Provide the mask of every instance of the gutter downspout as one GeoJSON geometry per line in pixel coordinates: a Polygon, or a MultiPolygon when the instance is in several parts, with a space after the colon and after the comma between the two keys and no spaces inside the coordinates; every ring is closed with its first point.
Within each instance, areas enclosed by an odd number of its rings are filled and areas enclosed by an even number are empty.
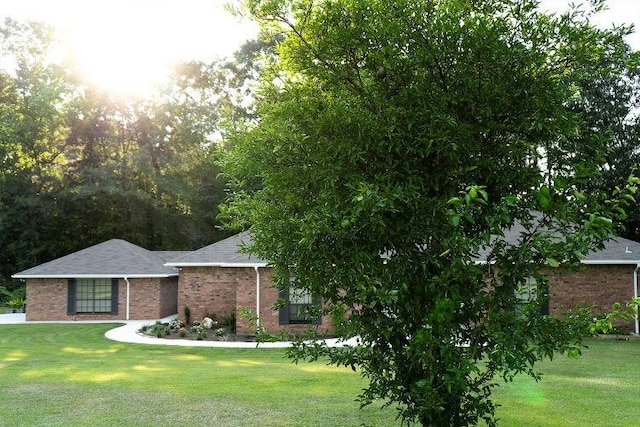
{"type": "Polygon", "coordinates": [[[130,320],[130,283],[127,277],[125,275],[124,280],[126,283],[126,319],[124,320],[130,320]]]}
{"type": "MultiPolygon", "coordinates": [[[[639,297],[638,296],[638,272],[640,269],[640,262],[638,263],[637,263],[633,273],[633,283],[634,299],[639,297]]],[[[636,313],[635,316],[635,334],[638,335],[640,334],[640,327],[638,313],[636,313]]]]}
{"type": "Polygon", "coordinates": [[[260,276],[259,267],[254,265],[254,269],[256,273],[256,326],[260,328],[260,276]]]}

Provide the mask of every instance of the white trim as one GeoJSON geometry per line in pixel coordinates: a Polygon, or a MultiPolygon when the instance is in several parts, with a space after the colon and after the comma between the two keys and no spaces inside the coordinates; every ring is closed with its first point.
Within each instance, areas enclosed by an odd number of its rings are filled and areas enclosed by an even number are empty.
{"type": "Polygon", "coordinates": [[[258,265],[254,267],[254,268],[256,275],[256,321],[257,325],[256,326],[260,327],[261,325],[260,312],[260,292],[261,278],[258,265]]]}
{"type": "Polygon", "coordinates": [[[126,277],[125,275],[124,280],[126,283],[126,309],[125,320],[130,320],[130,283],[127,276],[126,277]]]}
{"type": "Polygon", "coordinates": [[[149,274],[129,274],[125,275],[119,274],[66,274],[48,275],[44,274],[36,275],[25,275],[17,274],[10,277],[18,279],[63,279],[86,278],[107,278],[120,279],[129,278],[127,279],[136,278],[161,278],[176,277],[180,274],[177,273],[173,274],[155,274],[157,275],[149,274]]]}
{"type": "MultiPolygon", "coordinates": [[[[640,264],[640,260],[581,260],[580,263],[587,265],[635,265],[640,264]]],[[[477,265],[484,265],[489,264],[486,260],[477,260],[473,262],[477,265]]],[[[495,261],[491,261],[491,265],[495,264],[495,261]]]]}
{"type": "Polygon", "coordinates": [[[239,268],[248,267],[254,268],[259,267],[267,267],[267,263],[244,263],[222,262],[189,262],[179,263],[181,262],[171,263],[172,262],[164,264],[165,266],[178,267],[235,267],[239,268]]]}
{"type": "Polygon", "coordinates": [[[640,260],[582,260],[581,263],[589,265],[637,265],[640,261],[640,260]]]}

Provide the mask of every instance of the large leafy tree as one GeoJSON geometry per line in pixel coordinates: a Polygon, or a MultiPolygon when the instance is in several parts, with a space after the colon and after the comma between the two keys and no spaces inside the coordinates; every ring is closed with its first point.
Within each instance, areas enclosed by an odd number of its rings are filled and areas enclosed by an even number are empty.
{"type": "Polygon", "coordinates": [[[541,313],[547,286],[545,273],[556,268],[577,266],[581,257],[610,237],[614,222],[624,218],[621,198],[632,199],[625,189],[610,195],[596,189],[584,193],[591,177],[602,168],[609,125],[594,128],[587,110],[574,107],[592,71],[606,77],[610,71],[637,67],[637,58],[621,40],[629,29],[597,30],[590,22],[592,12],[573,10],[559,17],[540,13],[534,0],[440,0],[430,1],[322,0],[247,0],[246,9],[263,24],[264,33],[281,35],[275,60],[263,70],[257,120],[235,134],[224,164],[235,188],[225,213],[236,226],[251,228],[254,239],[248,249],[268,259],[276,268],[279,288],[302,287],[321,297],[346,337],[359,336],[361,346],[336,348],[300,343],[290,353],[295,359],[328,356],[330,362],[359,368],[370,383],[360,397],[365,404],[380,398],[397,405],[402,420],[439,426],[495,423],[491,391],[499,377],[508,380],[520,372],[536,376],[535,362],[559,351],[575,351],[588,328],[586,316],[550,317],[541,313]],[[518,295],[519,287],[536,279],[539,297],[525,302],[518,295]],[[505,230],[520,229],[516,243],[504,237],[505,230]]]}
{"type": "MultiPolygon", "coordinates": [[[[600,56],[595,66],[585,67],[582,72],[573,74],[572,81],[580,88],[570,103],[571,109],[584,115],[587,126],[583,126],[582,133],[573,140],[572,150],[580,156],[588,158],[595,155],[589,143],[591,136],[594,132],[602,136],[600,142],[608,148],[599,154],[603,156],[597,176],[590,180],[589,188],[612,192],[622,179],[637,172],[640,165],[640,96],[640,67],[629,67],[615,59],[621,55],[629,55],[628,47],[619,41],[608,46],[610,53],[600,56]]],[[[620,232],[624,237],[640,240],[640,207],[635,203],[627,209],[628,216],[620,232]]]]}
{"type": "Polygon", "coordinates": [[[43,254],[49,253],[55,245],[56,231],[51,225],[59,214],[54,193],[59,190],[65,162],[64,147],[64,136],[67,129],[63,112],[73,89],[68,75],[61,66],[51,61],[50,53],[55,43],[53,28],[35,23],[23,24],[8,18],[0,28],[0,53],[8,66],[0,72],[0,111],[2,122],[0,134],[0,233],[0,257],[3,273],[8,276],[16,266],[30,265],[43,260],[43,254]]]}
{"type": "Polygon", "coordinates": [[[123,238],[152,249],[195,249],[227,235],[217,225],[217,206],[224,197],[224,184],[216,158],[223,110],[243,121],[251,117],[251,104],[243,96],[254,73],[256,53],[267,47],[263,42],[248,43],[231,61],[192,62],[179,65],[157,93],[148,98],[120,98],[94,88],[79,77],[71,60],[61,59],[62,46],[57,44],[55,29],[38,23],[22,23],[9,19],[0,26],[0,243],[1,275],[5,278],[16,272],[110,238],[123,238]]]}

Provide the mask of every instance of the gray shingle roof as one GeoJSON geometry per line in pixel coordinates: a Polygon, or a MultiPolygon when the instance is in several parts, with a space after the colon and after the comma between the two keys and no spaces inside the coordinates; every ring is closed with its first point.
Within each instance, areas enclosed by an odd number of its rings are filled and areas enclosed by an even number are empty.
{"type": "Polygon", "coordinates": [[[640,243],[619,237],[607,242],[603,250],[589,253],[582,262],[586,264],[636,264],[640,263],[640,243]]]}
{"type": "Polygon", "coordinates": [[[153,253],[160,257],[160,258],[166,262],[167,262],[185,255],[191,252],[192,251],[153,251],[153,253]]]}
{"type": "Polygon", "coordinates": [[[88,277],[130,278],[137,277],[161,277],[178,276],[176,269],[164,265],[165,261],[161,255],[120,239],[112,239],[21,272],[11,276],[15,278],[65,278],[88,277]]]}
{"type": "MultiPolygon", "coordinates": [[[[251,241],[250,233],[245,232],[233,236],[168,262],[167,265],[176,267],[187,266],[265,266],[267,261],[239,252],[239,247],[251,241]]],[[[583,261],[586,264],[635,264],[640,263],[640,243],[622,238],[616,238],[607,242],[603,250],[590,252],[583,261]]],[[[521,225],[517,224],[505,232],[504,240],[512,244],[516,244],[524,229],[521,225]]],[[[486,261],[489,251],[485,250],[477,257],[480,262],[486,261]]]]}
{"type": "MultiPolygon", "coordinates": [[[[636,264],[640,263],[640,243],[620,237],[616,237],[606,242],[602,250],[594,251],[589,252],[582,262],[586,264],[636,264]]],[[[510,244],[517,244],[525,228],[517,222],[512,228],[504,232],[503,240],[510,244]]],[[[480,253],[478,259],[479,262],[486,262],[490,249],[485,247],[480,253]]]]}
{"type": "Polygon", "coordinates": [[[250,236],[248,232],[243,232],[200,249],[168,262],[166,265],[178,267],[187,266],[218,266],[225,267],[256,266],[261,267],[266,265],[265,261],[254,256],[240,252],[240,248],[245,244],[250,242],[250,236]]]}
{"type": "MultiPolygon", "coordinates": [[[[153,252],[123,240],[113,239],[23,271],[11,276],[18,279],[38,278],[110,277],[109,278],[161,277],[178,276],[176,267],[188,266],[261,267],[266,266],[266,261],[251,255],[240,252],[240,248],[251,240],[249,233],[244,232],[192,252],[178,251],[169,251],[153,252]]],[[[622,238],[616,238],[606,243],[603,250],[590,252],[583,261],[586,264],[640,264],[640,243],[622,238]]],[[[505,239],[510,243],[516,243],[524,228],[517,225],[505,233],[505,239]]],[[[489,251],[483,251],[477,261],[485,261],[489,251]]]]}

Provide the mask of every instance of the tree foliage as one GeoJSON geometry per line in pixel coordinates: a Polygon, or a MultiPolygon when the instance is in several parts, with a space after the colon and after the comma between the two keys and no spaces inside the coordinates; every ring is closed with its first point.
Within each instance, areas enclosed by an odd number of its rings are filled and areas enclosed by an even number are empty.
{"type": "Polygon", "coordinates": [[[328,356],[331,363],[360,369],[370,383],[360,397],[364,405],[380,398],[397,406],[402,420],[437,426],[495,423],[491,391],[498,378],[511,379],[520,372],[537,377],[535,362],[558,352],[576,353],[582,336],[589,333],[587,311],[552,317],[540,313],[549,286],[545,273],[559,267],[574,268],[589,250],[599,248],[612,235],[614,222],[625,219],[624,200],[634,200],[625,179],[615,184],[621,188],[608,193],[589,186],[590,180],[603,166],[612,125],[604,121],[594,128],[592,112],[604,114],[603,107],[581,108],[577,105],[596,85],[605,94],[617,76],[634,72],[639,57],[621,40],[630,28],[596,29],[591,23],[593,11],[573,10],[559,17],[541,13],[533,0],[444,1],[306,0],[245,1],[246,8],[263,26],[263,33],[281,35],[274,60],[263,69],[258,101],[258,122],[250,123],[230,138],[232,147],[222,163],[235,191],[223,214],[236,226],[250,228],[254,237],[249,249],[274,264],[279,288],[302,287],[323,298],[325,310],[343,317],[339,328],[348,337],[358,336],[362,346],[334,348],[300,342],[290,354],[296,359],[328,356]],[[540,297],[524,302],[517,294],[518,287],[535,277],[540,297]],[[516,243],[504,237],[509,229],[521,230],[516,243]]]}
{"type": "Polygon", "coordinates": [[[9,19],[0,25],[0,264],[3,280],[21,270],[111,238],[122,238],[151,249],[194,249],[224,237],[227,233],[218,229],[217,206],[224,197],[224,181],[215,162],[223,121],[248,120],[252,116],[250,99],[243,98],[254,74],[256,52],[269,48],[262,42],[247,43],[234,60],[217,60],[210,63],[195,61],[178,64],[170,77],[155,95],[145,99],[115,97],[83,82],[71,61],[60,57],[55,29],[38,23],[22,23],[9,19]]]}

